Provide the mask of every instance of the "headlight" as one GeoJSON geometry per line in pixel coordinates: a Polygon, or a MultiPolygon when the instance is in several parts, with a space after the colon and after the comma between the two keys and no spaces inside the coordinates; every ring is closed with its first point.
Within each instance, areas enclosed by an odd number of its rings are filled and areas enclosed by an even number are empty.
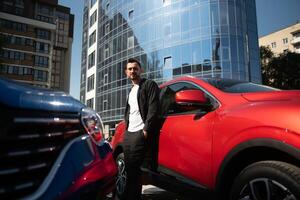
{"type": "Polygon", "coordinates": [[[89,108],[83,108],[81,112],[81,120],[84,127],[87,132],[97,145],[98,144],[102,141],[104,137],[103,132],[103,124],[101,119],[99,115],[93,110],[89,108]]]}

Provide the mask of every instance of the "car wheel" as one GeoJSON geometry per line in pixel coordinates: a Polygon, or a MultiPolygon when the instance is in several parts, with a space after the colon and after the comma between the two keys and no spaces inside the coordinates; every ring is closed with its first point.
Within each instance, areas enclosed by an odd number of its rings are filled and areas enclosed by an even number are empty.
{"type": "Polygon", "coordinates": [[[235,180],[232,187],[230,198],[232,200],[295,200],[300,199],[300,169],[293,165],[284,162],[274,161],[260,161],[252,164],[245,168],[238,176],[235,180]]]}
{"type": "Polygon", "coordinates": [[[117,198],[121,200],[124,199],[126,191],[127,175],[125,168],[124,153],[121,153],[117,156],[116,161],[118,169],[118,172],[116,182],[116,194],[115,194],[117,198]]]}

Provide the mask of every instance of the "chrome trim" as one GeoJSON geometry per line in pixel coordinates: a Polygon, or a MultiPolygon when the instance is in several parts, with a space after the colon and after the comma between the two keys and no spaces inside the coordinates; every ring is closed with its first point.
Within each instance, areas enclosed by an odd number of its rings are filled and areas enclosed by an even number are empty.
{"type": "Polygon", "coordinates": [[[48,165],[45,163],[40,163],[42,164],[31,165],[27,167],[27,170],[33,170],[45,167],[48,165]]]}
{"type": "Polygon", "coordinates": [[[60,136],[64,134],[63,132],[57,132],[53,133],[48,133],[44,136],[48,137],[51,137],[60,136]]]}
{"type": "Polygon", "coordinates": [[[31,187],[35,184],[33,182],[30,182],[26,183],[19,185],[16,186],[15,189],[18,190],[30,187],[31,187]]]}
{"type": "Polygon", "coordinates": [[[50,171],[45,178],[42,183],[34,193],[26,197],[22,198],[22,200],[33,200],[38,199],[45,193],[52,182],[54,178],[56,173],[57,173],[64,158],[71,147],[74,144],[79,141],[89,139],[89,137],[84,137],[80,136],[76,138],[75,138],[72,140],[64,147],[53,165],[53,166],[50,171]]]}
{"type": "Polygon", "coordinates": [[[64,135],[73,134],[75,134],[81,132],[77,129],[78,130],[73,130],[64,132],[64,135]]]}
{"type": "Polygon", "coordinates": [[[24,135],[26,134],[22,135],[19,135],[18,138],[21,139],[30,139],[42,137],[38,134],[32,134],[24,135]]]}
{"type": "Polygon", "coordinates": [[[0,175],[6,175],[16,173],[20,171],[20,169],[16,168],[12,169],[4,170],[0,170],[0,175]]]}
{"type": "Polygon", "coordinates": [[[46,123],[65,124],[63,123],[71,124],[75,124],[80,123],[79,119],[65,118],[27,118],[21,117],[19,118],[14,118],[14,122],[17,123],[46,123]]]}
{"type": "Polygon", "coordinates": [[[27,150],[23,151],[20,151],[10,152],[6,154],[10,157],[13,156],[27,155],[31,153],[31,151],[27,150]]]}
{"type": "Polygon", "coordinates": [[[55,148],[57,147],[48,147],[44,148],[39,148],[37,151],[37,152],[42,153],[47,152],[51,152],[57,149],[55,148]]]}

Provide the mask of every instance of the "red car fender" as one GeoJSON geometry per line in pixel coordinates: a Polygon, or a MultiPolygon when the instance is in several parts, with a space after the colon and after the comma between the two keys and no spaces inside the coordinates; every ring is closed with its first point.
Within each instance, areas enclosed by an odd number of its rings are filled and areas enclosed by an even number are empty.
{"type": "Polygon", "coordinates": [[[217,184],[216,183],[216,178],[220,170],[220,168],[226,157],[228,155],[239,145],[240,145],[249,141],[254,141],[257,139],[276,140],[274,141],[282,142],[284,141],[286,130],[281,128],[275,127],[261,126],[259,127],[252,127],[241,131],[237,134],[228,134],[230,137],[219,139],[218,135],[223,133],[215,133],[213,141],[214,141],[213,146],[213,166],[212,164],[213,169],[212,170],[214,179],[213,181],[213,185],[217,184]]]}

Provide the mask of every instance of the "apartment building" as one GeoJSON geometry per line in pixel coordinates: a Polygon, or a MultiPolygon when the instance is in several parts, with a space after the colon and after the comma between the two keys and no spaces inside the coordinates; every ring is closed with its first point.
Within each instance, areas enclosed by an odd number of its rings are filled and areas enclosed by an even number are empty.
{"type": "Polygon", "coordinates": [[[73,38],[74,15],[70,14],[70,8],[58,5],[58,0],[2,0],[0,3],[0,35],[2,42],[2,49],[0,53],[0,76],[11,78],[22,82],[37,86],[69,92],[70,84],[71,50],[73,38]]]}
{"type": "Polygon", "coordinates": [[[300,53],[300,23],[297,23],[282,29],[269,34],[261,37],[259,39],[259,46],[269,46],[272,51],[276,54],[285,53],[283,52],[289,51],[293,52],[300,53]]]}

